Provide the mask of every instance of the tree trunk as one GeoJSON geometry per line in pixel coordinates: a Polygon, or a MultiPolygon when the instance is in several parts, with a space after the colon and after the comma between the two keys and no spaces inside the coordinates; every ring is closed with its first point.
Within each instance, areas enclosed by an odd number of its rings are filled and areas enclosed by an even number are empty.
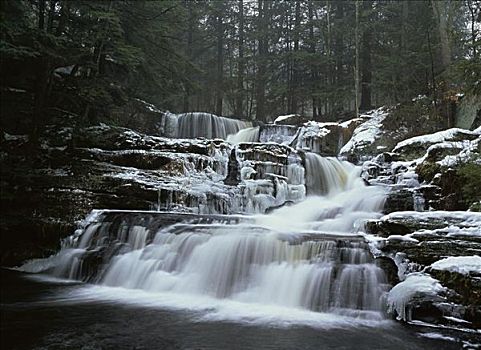
{"type": "Polygon", "coordinates": [[[218,115],[222,115],[223,109],[223,74],[224,56],[224,52],[223,48],[224,44],[224,35],[223,12],[222,3],[219,3],[219,8],[217,8],[216,21],[217,43],[217,66],[216,89],[216,94],[215,113],[218,115]]]}
{"type": "Polygon", "coordinates": [[[59,17],[59,22],[55,32],[56,37],[57,36],[61,36],[64,30],[69,18],[69,5],[68,1],[62,1],[61,4],[60,12],[59,17]]]}
{"type": "Polygon", "coordinates": [[[44,21],[45,23],[45,1],[47,0],[39,0],[38,3],[38,13],[39,11],[38,18],[38,24],[39,30],[44,30],[45,26],[44,21]]]}
{"type": "MultiPolygon", "coordinates": [[[[335,77],[334,70],[332,62],[332,42],[331,17],[331,1],[327,1],[326,10],[327,37],[327,61],[328,61],[326,77],[327,85],[333,87],[335,82],[335,77]]],[[[324,102],[325,103],[324,114],[330,114],[330,108],[332,104],[332,100],[328,94],[324,102]]]]}
{"type": "Polygon", "coordinates": [[[355,16],[356,20],[355,29],[355,107],[356,117],[360,116],[359,115],[359,30],[360,32],[359,27],[360,26],[359,21],[359,0],[356,0],[356,12],[355,16]]]}
{"type": "Polygon", "coordinates": [[[447,0],[438,1],[436,0],[432,0],[431,4],[435,15],[437,19],[438,29],[440,39],[441,49],[441,58],[443,69],[447,68],[451,62],[451,47],[448,32],[447,6],[448,6],[447,0]]]}
{"type": "Polygon", "coordinates": [[[258,17],[259,29],[258,50],[257,65],[256,88],[256,119],[264,122],[266,117],[265,112],[265,102],[266,76],[267,64],[268,42],[267,35],[268,25],[267,21],[268,15],[268,7],[269,1],[263,0],[258,0],[258,17]]]}
{"type": "Polygon", "coordinates": [[[298,113],[298,100],[299,78],[299,74],[298,61],[297,54],[299,50],[300,32],[300,0],[296,0],[295,7],[294,30],[294,58],[292,61],[292,73],[291,77],[292,81],[291,84],[289,113],[298,113]]]}
{"type": "MultiPolygon", "coordinates": [[[[312,107],[312,116],[315,120],[320,114],[319,102],[314,95],[316,91],[315,87],[317,82],[317,70],[314,63],[310,67],[311,73],[311,85],[312,107]]],[[[309,44],[310,52],[314,57],[315,50],[314,31],[313,14],[313,10],[314,4],[313,0],[310,0],[308,4],[308,12],[309,34],[309,44]]]]}
{"type": "MultiPolygon", "coordinates": [[[[364,111],[372,109],[371,92],[372,70],[371,59],[371,49],[372,31],[369,22],[369,18],[366,18],[363,31],[362,30],[361,51],[361,96],[361,100],[359,108],[362,111],[364,111]]],[[[371,3],[367,1],[363,3],[364,13],[371,10],[371,3]]]]}
{"type": "MultiPolygon", "coordinates": [[[[332,53],[335,61],[335,69],[333,81],[333,90],[339,90],[343,88],[343,49],[343,34],[339,28],[335,33],[334,38],[333,49],[332,53]]],[[[342,23],[344,16],[344,3],[341,1],[337,2],[334,2],[335,6],[335,19],[336,23],[342,23]]],[[[341,99],[338,97],[334,97],[331,110],[334,112],[338,112],[342,108],[342,104],[343,100],[341,95],[341,99]]],[[[339,27],[342,25],[338,25],[339,27]]]]}
{"type": "Polygon", "coordinates": [[[434,60],[433,56],[431,40],[430,31],[429,26],[427,29],[427,35],[428,47],[430,56],[432,85],[432,94],[434,107],[436,110],[437,104],[437,98],[436,83],[434,69],[434,60]]]}
{"type": "Polygon", "coordinates": [[[473,60],[477,58],[476,37],[477,39],[476,24],[476,10],[475,5],[474,5],[472,0],[467,0],[467,5],[470,12],[471,18],[471,28],[472,54],[473,60]]]}
{"type": "Polygon", "coordinates": [[[47,25],[47,31],[48,33],[52,33],[53,31],[53,25],[56,12],[55,10],[57,2],[57,0],[50,0],[48,16],[47,25]]]}
{"type": "Polygon", "coordinates": [[[239,12],[239,22],[238,45],[238,62],[237,83],[236,106],[235,114],[238,116],[243,116],[244,86],[244,11],[243,0],[238,0],[239,12]]]}
{"type": "MultiPolygon", "coordinates": [[[[185,5],[187,6],[188,14],[188,20],[187,41],[186,54],[190,62],[192,59],[192,49],[193,41],[194,19],[193,12],[192,5],[193,7],[193,2],[189,0],[185,0],[185,5]]],[[[188,113],[189,109],[190,90],[188,86],[186,86],[183,101],[183,111],[188,113]]]]}
{"type": "Polygon", "coordinates": [[[40,57],[38,63],[36,71],[36,76],[34,88],[35,88],[33,122],[30,142],[33,144],[37,144],[41,126],[44,122],[46,97],[47,97],[48,79],[49,66],[48,61],[45,57],[40,57]]]}

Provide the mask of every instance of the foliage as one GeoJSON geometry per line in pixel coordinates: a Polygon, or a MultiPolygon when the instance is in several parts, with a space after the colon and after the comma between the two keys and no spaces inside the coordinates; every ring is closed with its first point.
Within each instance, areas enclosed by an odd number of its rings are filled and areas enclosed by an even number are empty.
{"type": "Polygon", "coordinates": [[[25,100],[33,128],[40,127],[47,121],[51,109],[60,108],[78,116],[77,122],[87,123],[108,117],[112,107],[121,106],[132,98],[140,98],[175,112],[200,110],[267,120],[284,113],[310,114],[320,119],[337,118],[355,108],[355,71],[361,78],[361,100],[372,106],[402,102],[420,94],[427,94],[433,100],[442,96],[446,90],[480,93],[479,30],[481,7],[471,0],[459,1],[448,0],[437,3],[443,11],[438,16],[431,1],[343,1],[281,0],[173,1],[121,0],[3,0],[0,4],[0,44],[2,89],[12,88],[25,90],[35,98],[25,100]],[[441,59],[442,48],[447,45],[450,49],[452,62],[447,67],[441,59]]]}

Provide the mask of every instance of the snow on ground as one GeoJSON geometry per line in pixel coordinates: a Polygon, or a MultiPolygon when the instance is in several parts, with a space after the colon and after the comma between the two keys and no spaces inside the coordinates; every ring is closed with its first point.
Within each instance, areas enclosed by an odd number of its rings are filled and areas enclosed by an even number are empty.
{"type": "Polygon", "coordinates": [[[437,339],[451,341],[457,341],[457,339],[453,337],[447,336],[445,336],[439,333],[432,332],[428,332],[426,333],[418,333],[420,336],[432,339],[437,339]]]}
{"type": "Polygon", "coordinates": [[[340,126],[344,128],[349,128],[353,122],[354,123],[360,122],[365,120],[362,118],[354,118],[349,120],[348,120],[339,124],[340,126]]]}
{"type": "Polygon", "coordinates": [[[9,134],[5,132],[3,134],[6,141],[19,141],[27,142],[28,140],[28,135],[15,135],[9,134]]]}
{"type": "Polygon", "coordinates": [[[399,142],[393,150],[395,152],[401,148],[409,145],[430,143],[433,144],[451,140],[455,138],[458,134],[477,135],[481,135],[481,127],[473,131],[457,128],[452,128],[445,130],[441,131],[431,134],[422,135],[410,138],[399,142]]]}
{"type": "Polygon", "coordinates": [[[414,220],[424,222],[428,222],[434,220],[454,220],[459,221],[460,224],[469,226],[478,225],[481,227],[481,212],[452,211],[428,211],[424,212],[412,211],[398,211],[386,215],[381,218],[382,221],[388,220],[414,220]]]}
{"type": "Polygon", "coordinates": [[[411,237],[411,235],[391,235],[387,237],[387,240],[393,240],[410,242],[415,243],[419,243],[419,240],[416,239],[411,237]]]}
{"type": "Polygon", "coordinates": [[[387,301],[388,303],[388,312],[392,312],[396,311],[398,320],[411,321],[411,311],[408,306],[408,303],[417,296],[424,295],[435,296],[447,289],[441,285],[439,281],[424,273],[412,273],[407,276],[405,280],[392,288],[388,295],[387,301]]]}
{"type": "Polygon", "coordinates": [[[162,113],[156,106],[143,100],[139,99],[134,99],[136,100],[145,106],[147,110],[149,110],[151,112],[158,113],[162,113]]]}
{"type": "Polygon", "coordinates": [[[352,152],[355,149],[361,149],[374,143],[381,133],[382,122],[388,114],[382,106],[381,108],[374,110],[371,114],[367,115],[361,115],[362,118],[370,118],[354,130],[353,135],[349,141],[340,149],[340,154],[344,154],[352,152]]]}
{"type": "MultiPolygon", "coordinates": [[[[481,141],[481,137],[471,141],[467,141],[464,145],[460,153],[456,155],[448,155],[443,159],[436,163],[442,166],[451,167],[455,165],[472,159],[472,154],[475,152],[479,152],[481,141]]],[[[473,160],[478,164],[481,163],[481,159],[478,158],[477,160],[473,160]]]]}
{"type": "Polygon", "coordinates": [[[416,144],[422,148],[423,144],[426,149],[425,153],[421,157],[404,161],[396,161],[391,163],[391,168],[393,173],[397,173],[401,180],[405,177],[407,173],[414,173],[417,166],[425,161],[432,154],[436,155],[438,150],[443,149],[447,150],[452,149],[459,154],[452,155],[453,151],[442,159],[435,162],[442,167],[451,167],[464,162],[473,161],[477,163],[481,163],[481,159],[473,158],[473,155],[479,153],[481,142],[481,127],[473,131],[462,129],[454,128],[432,134],[424,135],[415,137],[399,142],[393,150],[393,152],[403,153],[403,148],[407,146],[416,144]],[[448,141],[455,136],[460,136],[460,131],[465,135],[480,135],[476,139],[470,140],[448,141]]]}
{"type": "Polygon", "coordinates": [[[481,229],[480,224],[476,225],[476,223],[472,222],[470,227],[466,226],[467,222],[463,222],[460,226],[452,225],[439,229],[429,230],[425,229],[417,231],[408,236],[415,238],[418,235],[435,235],[448,237],[465,236],[481,236],[481,229]]]}
{"type": "Polygon", "coordinates": [[[289,119],[298,116],[295,114],[290,114],[288,115],[283,115],[279,116],[274,120],[274,124],[275,124],[282,121],[287,120],[289,119]]]}
{"type": "Polygon", "coordinates": [[[432,264],[430,267],[435,270],[440,270],[452,272],[456,272],[462,274],[468,274],[472,272],[481,273],[481,257],[476,255],[472,256],[467,256],[449,257],[438,261],[432,264]]]}

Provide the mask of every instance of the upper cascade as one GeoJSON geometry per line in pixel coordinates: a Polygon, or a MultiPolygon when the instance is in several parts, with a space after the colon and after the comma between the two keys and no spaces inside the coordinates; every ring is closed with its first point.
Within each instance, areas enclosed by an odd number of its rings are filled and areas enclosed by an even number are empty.
{"type": "Polygon", "coordinates": [[[223,117],[208,113],[200,112],[190,112],[192,113],[176,114],[168,113],[164,115],[163,122],[163,135],[174,138],[188,138],[186,139],[202,137],[210,139],[217,138],[226,139],[228,135],[235,134],[240,130],[253,126],[251,122],[244,121],[223,117]]]}

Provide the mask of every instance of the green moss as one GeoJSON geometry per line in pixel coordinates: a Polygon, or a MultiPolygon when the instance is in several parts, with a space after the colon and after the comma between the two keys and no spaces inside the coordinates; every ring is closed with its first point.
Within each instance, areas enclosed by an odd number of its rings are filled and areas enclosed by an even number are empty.
{"type": "Polygon", "coordinates": [[[441,168],[441,166],[434,162],[423,162],[416,167],[416,172],[419,176],[421,181],[431,182],[435,175],[440,172],[441,168]]]}
{"type": "Polygon", "coordinates": [[[481,200],[480,202],[476,202],[471,204],[469,208],[470,211],[481,212],[481,200]]]}
{"type": "Polygon", "coordinates": [[[461,164],[458,169],[458,175],[460,176],[462,185],[461,190],[462,196],[465,203],[476,211],[481,211],[481,191],[479,190],[481,187],[481,164],[479,161],[481,160],[481,156],[477,155],[471,162],[461,164]]]}

